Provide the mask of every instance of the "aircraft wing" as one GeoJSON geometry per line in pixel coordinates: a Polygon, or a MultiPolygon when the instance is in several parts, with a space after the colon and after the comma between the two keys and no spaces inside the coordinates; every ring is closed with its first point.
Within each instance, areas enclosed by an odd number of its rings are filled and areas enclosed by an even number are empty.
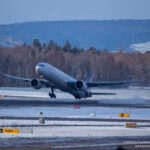
{"type": "Polygon", "coordinates": [[[132,80],[130,81],[126,81],[112,82],[86,82],[87,86],[90,87],[97,87],[108,86],[112,86],[125,84],[132,83],[143,82],[143,80],[132,80]]]}
{"type": "Polygon", "coordinates": [[[33,79],[27,78],[18,77],[6,74],[4,74],[4,76],[10,78],[20,80],[27,82],[31,82],[32,80],[33,79]]]}
{"type": "MultiPolygon", "coordinates": [[[[4,74],[4,76],[10,78],[18,80],[21,80],[25,82],[30,82],[33,80],[29,78],[24,78],[10,75],[6,74],[4,74]]],[[[45,79],[38,79],[41,84],[46,86],[47,87],[53,87],[53,84],[52,84],[48,81],[45,79]]]]}

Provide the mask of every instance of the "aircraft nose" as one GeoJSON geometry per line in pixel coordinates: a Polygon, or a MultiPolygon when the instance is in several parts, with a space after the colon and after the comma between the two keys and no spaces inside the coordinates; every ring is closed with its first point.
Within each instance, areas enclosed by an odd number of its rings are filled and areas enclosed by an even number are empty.
{"type": "Polygon", "coordinates": [[[37,67],[35,69],[37,74],[39,74],[39,69],[40,71],[39,66],[35,66],[37,67]]]}

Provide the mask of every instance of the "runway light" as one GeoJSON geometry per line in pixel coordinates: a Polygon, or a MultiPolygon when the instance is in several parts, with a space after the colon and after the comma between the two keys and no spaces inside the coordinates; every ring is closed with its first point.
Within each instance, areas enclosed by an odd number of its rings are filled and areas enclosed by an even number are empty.
{"type": "Polygon", "coordinates": [[[94,113],[90,113],[90,117],[95,117],[95,114],[94,113]]]}
{"type": "Polygon", "coordinates": [[[0,98],[7,97],[6,95],[0,95],[0,98]]]}
{"type": "Polygon", "coordinates": [[[118,116],[121,117],[128,117],[129,119],[130,115],[130,114],[119,113],[118,116]]]}
{"type": "Polygon", "coordinates": [[[76,109],[80,109],[80,106],[79,105],[75,105],[74,108],[76,109]]]}

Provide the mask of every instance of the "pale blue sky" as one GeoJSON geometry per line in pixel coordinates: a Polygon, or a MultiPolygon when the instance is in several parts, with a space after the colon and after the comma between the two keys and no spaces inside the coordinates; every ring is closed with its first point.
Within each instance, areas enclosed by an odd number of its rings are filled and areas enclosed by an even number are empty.
{"type": "Polygon", "coordinates": [[[0,24],[6,24],[32,21],[59,20],[91,20],[89,19],[95,20],[122,19],[150,19],[150,0],[0,0],[0,24]]]}

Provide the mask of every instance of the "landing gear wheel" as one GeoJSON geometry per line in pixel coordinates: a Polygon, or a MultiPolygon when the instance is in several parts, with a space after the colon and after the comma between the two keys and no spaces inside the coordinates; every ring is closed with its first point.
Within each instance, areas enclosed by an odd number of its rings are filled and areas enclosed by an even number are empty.
{"type": "Polygon", "coordinates": [[[76,100],[80,100],[81,98],[82,97],[76,96],[75,95],[76,100]]]}
{"type": "Polygon", "coordinates": [[[53,94],[53,98],[56,98],[56,96],[57,95],[53,94]]]}
{"type": "Polygon", "coordinates": [[[49,92],[49,96],[52,98],[56,98],[56,95],[53,93],[54,94],[50,93],[49,92]]]}
{"type": "Polygon", "coordinates": [[[49,95],[52,99],[53,97],[53,96],[49,91],[49,95]]]}

